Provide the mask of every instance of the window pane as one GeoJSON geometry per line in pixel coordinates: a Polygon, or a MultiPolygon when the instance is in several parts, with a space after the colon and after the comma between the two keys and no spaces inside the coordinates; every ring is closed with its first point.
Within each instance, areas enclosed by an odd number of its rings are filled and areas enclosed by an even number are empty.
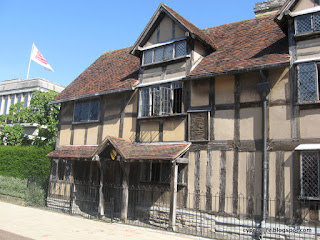
{"type": "Polygon", "coordinates": [[[65,160],[60,160],[58,166],[58,180],[64,180],[65,169],[66,165],[65,160]]]}
{"type": "Polygon", "coordinates": [[[298,67],[298,74],[299,100],[304,101],[313,101],[318,100],[317,86],[316,65],[313,63],[309,63],[307,64],[300,64],[298,67]]]}
{"type": "Polygon", "coordinates": [[[160,182],[160,163],[152,163],[151,176],[151,181],[154,182],[160,182]]]}
{"type": "Polygon", "coordinates": [[[20,103],[21,102],[22,94],[18,94],[18,103],[20,103]]]}
{"type": "Polygon", "coordinates": [[[81,114],[81,103],[77,102],[79,103],[75,103],[74,118],[74,122],[79,122],[81,119],[80,112],[81,114]]]}
{"type": "Polygon", "coordinates": [[[24,106],[27,107],[28,103],[28,94],[25,94],[24,102],[24,106]]]}
{"type": "Polygon", "coordinates": [[[175,88],[177,89],[173,89],[173,113],[182,113],[182,88],[175,88]]]}
{"type": "Polygon", "coordinates": [[[171,163],[162,163],[161,166],[161,182],[164,183],[170,183],[171,173],[171,163]]]}
{"type": "Polygon", "coordinates": [[[149,88],[144,88],[146,89],[141,89],[140,92],[140,116],[149,116],[149,88]]]}
{"type": "Polygon", "coordinates": [[[89,120],[98,120],[99,110],[99,99],[94,99],[96,100],[92,100],[90,106],[90,113],[89,120]]]}
{"type": "Polygon", "coordinates": [[[148,64],[152,63],[152,54],[153,50],[148,50],[144,52],[144,64],[148,64]]]}
{"type": "Polygon", "coordinates": [[[319,197],[319,187],[318,189],[319,183],[319,153],[317,152],[302,152],[301,161],[301,189],[302,197],[319,197]]]}
{"type": "Polygon", "coordinates": [[[313,14],[314,29],[316,31],[320,30],[320,12],[316,13],[313,14]]]}
{"type": "Polygon", "coordinates": [[[90,102],[88,101],[84,101],[86,102],[82,102],[81,105],[80,117],[80,121],[87,121],[89,118],[89,108],[90,102]]]}
{"type": "Polygon", "coordinates": [[[170,114],[170,96],[171,90],[170,88],[162,87],[160,88],[161,96],[160,102],[161,104],[160,115],[170,114]]]}
{"type": "Polygon", "coordinates": [[[299,16],[295,18],[296,30],[296,34],[311,32],[312,31],[311,14],[306,15],[300,16],[299,16]]]}
{"type": "Polygon", "coordinates": [[[5,99],[4,112],[2,113],[7,114],[8,108],[8,96],[6,96],[5,99]]]}
{"type": "Polygon", "coordinates": [[[163,56],[164,48],[162,47],[157,47],[159,48],[155,48],[154,51],[154,62],[159,62],[163,61],[163,56]]]}
{"type": "Polygon", "coordinates": [[[160,91],[159,87],[154,87],[156,88],[151,88],[152,104],[152,115],[154,115],[158,116],[160,113],[160,103],[161,105],[160,98],[161,100],[160,95],[160,91]]]}
{"type": "Polygon", "coordinates": [[[186,54],[186,42],[184,41],[179,42],[175,43],[175,58],[179,57],[187,55],[186,54]]]}
{"type": "Polygon", "coordinates": [[[171,45],[166,45],[164,48],[164,60],[169,60],[173,58],[173,44],[169,44],[171,45]]]}
{"type": "Polygon", "coordinates": [[[51,175],[52,173],[52,180],[55,181],[57,180],[57,173],[58,165],[58,161],[59,160],[56,159],[52,160],[52,170],[51,175]]]}
{"type": "Polygon", "coordinates": [[[150,171],[150,163],[141,163],[140,168],[140,181],[146,182],[150,182],[151,178],[150,171]]]}
{"type": "Polygon", "coordinates": [[[65,168],[65,180],[67,181],[71,181],[71,161],[66,161],[65,168]]]}

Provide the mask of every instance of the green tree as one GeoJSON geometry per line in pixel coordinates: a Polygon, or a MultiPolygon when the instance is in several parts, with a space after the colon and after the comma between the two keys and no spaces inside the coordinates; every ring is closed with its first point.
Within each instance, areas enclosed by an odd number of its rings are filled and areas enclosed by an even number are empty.
{"type": "Polygon", "coordinates": [[[36,123],[38,126],[38,136],[36,136],[34,144],[40,146],[49,145],[54,146],[56,140],[58,129],[58,120],[59,106],[48,104],[59,94],[53,91],[45,92],[41,92],[37,90],[33,92],[33,96],[31,100],[30,105],[27,110],[26,117],[27,115],[27,122],[32,123],[36,123]]]}
{"type": "Polygon", "coordinates": [[[51,91],[47,92],[43,92],[36,90],[33,94],[29,107],[25,107],[23,102],[21,102],[10,106],[9,114],[4,115],[0,115],[0,144],[6,143],[9,145],[22,145],[29,144],[30,142],[23,132],[23,126],[19,123],[27,123],[36,124],[38,131],[38,135],[33,139],[33,144],[39,146],[54,146],[56,140],[58,128],[58,120],[59,106],[49,104],[57,95],[58,93],[51,91]]]}
{"type": "Polygon", "coordinates": [[[14,146],[14,145],[19,146],[26,144],[28,141],[28,139],[24,132],[23,126],[19,123],[12,125],[5,124],[0,127],[0,144],[2,145],[4,144],[14,146]]]}

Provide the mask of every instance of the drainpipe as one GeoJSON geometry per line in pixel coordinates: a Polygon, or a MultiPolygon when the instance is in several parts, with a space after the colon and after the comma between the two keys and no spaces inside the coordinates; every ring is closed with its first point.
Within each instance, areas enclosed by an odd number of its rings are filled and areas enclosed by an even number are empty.
{"type": "MultiPolygon", "coordinates": [[[[262,207],[262,218],[261,225],[262,229],[265,225],[265,222],[268,216],[268,200],[267,202],[268,194],[268,173],[269,165],[267,155],[267,96],[271,89],[270,84],[267,80],[268,76],[268,72],[266,71],[260,71],[261,76],[262,78],[262,82],[257,84],[257,91],[261,94],[262,106],[262,120],[263,124],[262,128],[263,140],[263,174],[262,172],[263,179],[263,183],[262,188],[263,192],[262,207]]],[[[262,235],[263,237],[263,233],[262,231],[262,235]]]]}

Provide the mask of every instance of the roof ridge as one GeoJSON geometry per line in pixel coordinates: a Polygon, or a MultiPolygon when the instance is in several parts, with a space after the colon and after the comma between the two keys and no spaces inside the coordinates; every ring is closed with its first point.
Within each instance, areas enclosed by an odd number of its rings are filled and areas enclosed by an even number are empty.
{"type": "Polygon", "coordinates": [[[274,17],[277,15],[275,14],[268,14],[270,15],[265,15],[249,19],[239,20],[239,21],[223,24],[222,24],[215,26],[209,27],[202,29],[200,29],[206,32],[207,30],[220,27],[230,25],[240,24],[246,22],[255,20],[265,18],[265,19],[274,17]]]}

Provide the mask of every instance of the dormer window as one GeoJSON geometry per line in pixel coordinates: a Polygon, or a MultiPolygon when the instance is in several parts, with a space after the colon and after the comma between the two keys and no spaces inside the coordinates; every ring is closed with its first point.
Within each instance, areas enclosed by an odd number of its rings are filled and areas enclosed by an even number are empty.
{"type": "Polygon", "coordinates": [[[179,41],[177,42],[169,43],[159,46],[145,50],[144,49],[143,56],[143,65],[158,63],[175,59],[186,56],[187,54],[187,48],[186,41],[179,41]]]}
{"type": "Polygon", "coordinates": [[[314,32],[316,31],[320,31],[320,12],[316,12],[316,13],[302,15],[295,17],[295,33],[296,35],[314,32]]]}

